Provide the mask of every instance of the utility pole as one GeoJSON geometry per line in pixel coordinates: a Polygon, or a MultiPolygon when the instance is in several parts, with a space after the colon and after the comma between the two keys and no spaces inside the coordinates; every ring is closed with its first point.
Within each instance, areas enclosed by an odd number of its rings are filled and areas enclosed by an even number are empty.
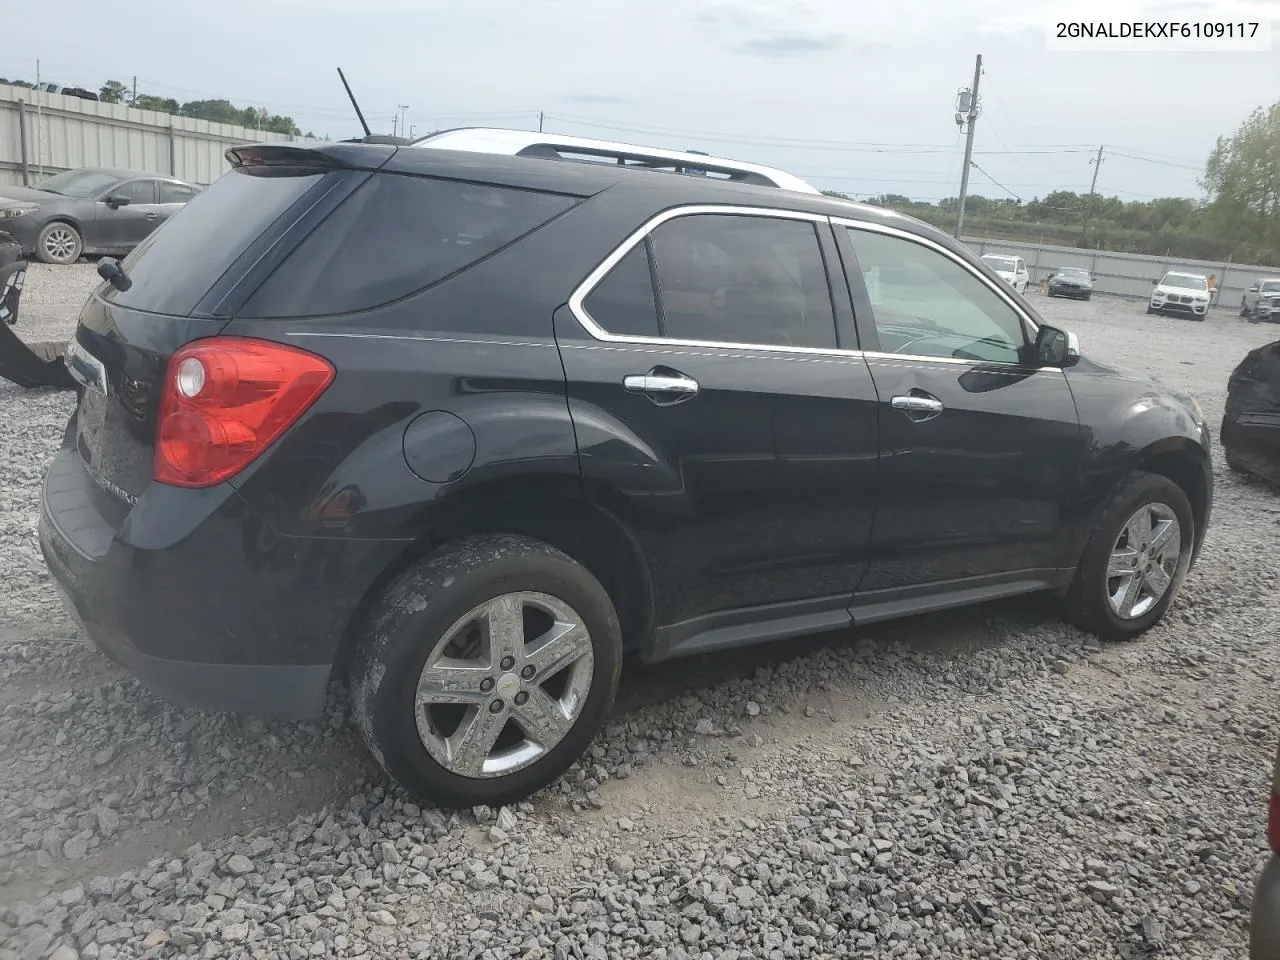
{"type": "Polygon", "coordinates": [[[136,75],[132,77],[132,89],[131,104],[136,103],[137,97],[137,79],[136,75]]]}
{"type": "Polygon", "coordinates": [[[408,126],[407,127],[406,113],[409,108],[407,105],[399,104],[400,116],[400,124],[399,128],[402,136],[407,136],[408,126]]]}
{"type": "Polygon", "coordinates": [[[979,114],[979,86],[982,67],[982,55],[976,55],[974,78],[972,88],[967,91],[961,91],[957,106],[957,120],[968,124],[962,176],[959,196],[957,220],[954,237],[959,240],[962,232],[969,176],[974,139],[975,122],[979,114]]]}
{"type": "Polygon", "coordinates": [[[36,100],[36,134],[35,141],[38,178],[43,179],[43,122],[42,113],[43,91],[41,87],[41,61],[36,59],[36,89],[34,93],[36,100]]]}
{"type": "Polygon", "coordinates": [[[1088,241],[1088,229],[1093,207],[1097,180],[1103,158],[1104,145],[1099,145],[1096,157],[1090,159],[1090,163],[1095,166],[1093,173],[1088,197],[1086,198],[1084,220],[1082,232],[1084,246],[1088,241]]]}
{"type": "Polygon", "coordinates": [[[544,112],[540,110],[539,115],[538,132],[543,132],[544,120],[544,112]]]}

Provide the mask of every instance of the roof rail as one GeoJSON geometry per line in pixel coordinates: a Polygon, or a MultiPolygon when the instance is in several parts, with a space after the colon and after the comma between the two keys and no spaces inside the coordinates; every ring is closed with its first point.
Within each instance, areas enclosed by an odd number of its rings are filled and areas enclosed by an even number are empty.
{"type": "Polygon", "coordinates": [[[470,127],[440,131],[414,141],[414,147],[453,150],[582,162],[608,162],[631,168],[655,170],[771,187],[812,194],[821,192],[804,181],[780,169],[708,155],[699,151],[676,151],[617,142],[532,131],[492,128],[470,127]]]}

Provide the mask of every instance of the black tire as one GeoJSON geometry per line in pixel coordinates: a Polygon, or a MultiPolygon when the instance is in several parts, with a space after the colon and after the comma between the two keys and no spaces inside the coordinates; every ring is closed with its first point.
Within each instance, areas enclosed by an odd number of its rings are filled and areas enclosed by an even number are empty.
{"type": "Polygon", "coordinates": [[[1143,471],[1134,471],[1113,492],[1104,507],[1081,557],[1075,576],[1061,604],[1063,616],[1077,628],[1109,640],[1126,640],[1140,635],[1159,621],[1178,594],[1189,567],[1196,534],[1192,509],[1184,491],[1169,478],[1143,471]],[[1113,610],[1109,601],[1107,570],[1112,551],[1129,520],[1143,505],[1162,504],[1172,510],[1179,524],[1181,541],[1179,555],[1170,583],[1163,596],[1141,616],[1128,619],[1122,618],[1113,610]]]}
{"type": "Polygon", "coordinates": [[[616,694],[623,655],[617,612],[607,592],[590,572],[562,552],[540,541],[513,535],[477,535],[447,545],[405,571],[388,588],[370,612],[349,671],[355,722],[368,748],[387,774],[415,798],[448,807],[498,806],[520,800],[557,779],[585,751],[604,722],[616,694]],[[528,591],[546,594],[569,606],[587,628],[592,654],[589,691],[569,731],[538,759],[507,774],[486,777],[465,775],[449,770],[431,755],[418,731],[415,692],[426,661],[454,625],[476,607],[503,594],[528,591]]]}
{"type": "Polygon", "coordinates": [[[1240,316],[1248,318],[1249,314],[1249,310],[1246,302],[1244,298],[1242,297],[1240,309],[1240,316]]]}
{"type": "Polygon", "coordinates": [[[1156,313],[1156,309],[1149,304],[1146,309],[1146,313],[1149,315],[1156,313]]]}
{"type": "Polygon", "coordinates": [[[55,221],[46,225],[40,232],[37,238],[34,250],[34,256],[43,263],[61,265],[73,264],[78,260],[83,252],[83,240],[78,230],[70,224],[62,221],[55,221]]]}
{"type": "Polygon", "coordinates": [[[1084,295],[1083,300],[1087,302],[1091,300],[1091,294],[1088,294],[1084,295]]]}

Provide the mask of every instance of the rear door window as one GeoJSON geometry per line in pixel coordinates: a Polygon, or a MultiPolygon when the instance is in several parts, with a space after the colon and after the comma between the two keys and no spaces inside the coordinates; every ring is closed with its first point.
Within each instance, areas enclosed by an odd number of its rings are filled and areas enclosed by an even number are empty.
{"type": "Polygon", "coordinates": [[[658,337],[660,333],[659,318],[653,285],[647,242],[641,242],[631,249],[590,293],[583,302],[583,306],[589,316],[608,333],[625,336],[658,337]]]}
{"type": "Polygon", "coordinates": [[[198,193],[160,228],[149,235],[121,264],[132,283],[126,292],[104,284],[102,295],[111,302],[138,310],[186,317],[241,253],[324,176],[320,174],[296,176],[250,174],[235,168],[198,193]]]}
{"type": "Polygon", "coordinates": [[[396,174],[378,174],[365,183],[295,248],[245,305],[242,315],[258,318],[286,318],[333,315],[367,310],[395,301],[445,279],[510,244],[574,206],[576,199],[556,194],[396,174]]]}

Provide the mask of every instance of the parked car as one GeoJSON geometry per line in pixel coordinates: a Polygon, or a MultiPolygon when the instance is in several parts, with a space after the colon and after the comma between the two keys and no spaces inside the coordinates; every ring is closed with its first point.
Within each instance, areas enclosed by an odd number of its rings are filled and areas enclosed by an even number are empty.
{"type": "Polygon", "coordinates": [[[1079,628],[1113,639],[1133,638],[1161,620],[1197,556],[1211,511],[1210,435],[1195,400],[1088,359],[1071,333],[1050,326],[959,243],[930,226],[881,209],[776,186],[784,175],[718,158],[697,158],[715,178],[660,171],[693,166],[635,146],[595,142],[592,163],[566,159],[541,134],[527,133],[513,155],[356,143],[233,147],[230,170],[121,264],[103,261],[104,282],[85,304],[67,358],[83,389],[43,488],[39,541],[53,578],[87,637],[165,697],[207,708],[315,716],[332,678],[349,679],[357,726],[379,764],[412,794],[448,806],[509,803],[555,780],[587,747],[611,709],[624,653],[652,662],[1043,590],[1079,628]]]}
{"type": "Polygon", "coordinates": [[[1252,322],[1265,321],[1280,321],[1280,278],[1260,278],[1255,280],[1242,296],[1240,314],[1252,322]]]}
{"type": "Polygon", "coordinates": [[[1172,272],[1166,272],[1162,278],[1153,282],[1154,286],[1147,309],[1148,314],[1178,313],[1188,315],[1199,321],[1203,321],[1209,308],[1210,294],[1206,275],[1172,272]]]}
{"type": "Polygon", "coordinates": [[[83,254],[126,254],[187,203],[199,191],[196,186],[172,178],[131,171],[88,168],[64,172],[43,180],[37,187],[0,186],[0,227],[17,237],[25,253],[49,264],[74,263],[83,254]]]}
{"type": "Polygon", "coordinates": [[[1275,484],[1280,484],[1280,340],[1252,349],[1230,374],[1220,437],[1228,467],[1238,472],[1250,474],[1275,484]]]}
{"type": "Polygon", "coordinates": [[[1004,280],[1020,293],[1025,293],[1029,280],[1029,274],[1024,261],[1021,257],[989,254],[980,258],[1004,280]]]}
{"type": "Polygon", "coordinates": [[[1273,775],[1270,788],[1267,832],[1271,852],[1255,884],[1250,925],[1250,947],[1249,960],[1280,960],[1280,751],[1278,751],[1273,766],[1273,775]]]}
{"type": "Polygon", "coordinates": [[[1050,297],[1067,297],[1085,300],[1090,300],[1093,292],[1093,278],[1090,272],[1086,269],[1074,267],[1064,267],[1053,270],[1049,277],[1046,294],[1050,297]]]}

